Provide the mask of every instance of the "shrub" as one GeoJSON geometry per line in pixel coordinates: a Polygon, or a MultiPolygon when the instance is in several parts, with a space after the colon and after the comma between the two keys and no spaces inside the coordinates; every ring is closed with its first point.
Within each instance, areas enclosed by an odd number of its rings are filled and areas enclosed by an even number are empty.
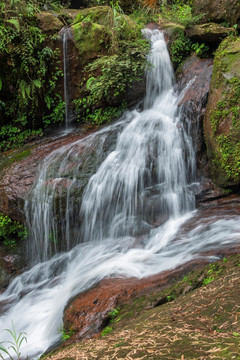
{"type": "Polygon", "coordinates": [[[175,30],[175,33],[173,34],[173,38],[171,42],[170,49],[170,54],[171,58],[174,68],[178,67],[182,62],[191,52],[192,48],[192,44],[191,40],[187,37],[185,36],[184,31],[179,29],[180,30],[175,30]]]}
{"type": "Polygon", "coordinates": [[[21,241],[25,239],[27,234],[26,235],[26,230],[24,226],[18,222],[11,219],[7,216],[2,215],[4,214],[0,214],[0,241],[2,241],[4,245],[9,247],[12,248],[16,247],[17,241],[21,241]]]}
{"type": "MultiPolygon", "coordinates": [[[[63,111],[60,112],[62,100],[56,92],[57,81],[62,75],[57,62],[59,55],[59,50],[54,50],[47,45],[46,41],[46,37],[38,26],[37,14],[39,11],[39,3],[33,0],[7,0],[0,2],[0,51],[1,55],[0,60],[0,86],[1,98],[0,107],[2,115],[0,119],[1,123],[0,139],[1,143],[0,150],[6,150],[12,147],[18,146],[24,141],[33,135],[35,136],[42,132],[38,129],[47,126],[49,122],[63,121],[63,111]]],[[[47,40],[54,43],[54,38],[47,40]]]]}

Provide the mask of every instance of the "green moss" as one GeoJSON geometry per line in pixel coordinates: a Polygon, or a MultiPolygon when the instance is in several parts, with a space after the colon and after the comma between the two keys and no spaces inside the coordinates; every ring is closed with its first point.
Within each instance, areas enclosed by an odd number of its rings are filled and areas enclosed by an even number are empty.
{"type": "Polygon", "coordinates": [[[212,170],[213,176],[217,184],[221,186],[226,186],[239,184],[240,180],[240,38],[231,37],[224,40],[221,44],[215,55],[210,97],[208,114],[210,125],[210,133],[205,132],[208,148],[208,155],[212,162],[212,170]],[[214,99],[218,99],[214,108],[214,99]]]}
{"type": "Polygon", "coordinates": [[[31,151],[29,150],[25,150],[20,152],[19,151],[16,155],[15,153],[12,157],[11,156],[9,161],[11,162],[11,163],[20,161],[27,157],[27,156],[31,155],[31,151]]]}
{"type": "Polygon", "coordinates": [[[79,13],[76,17],[74,21],[74,24],[80,23],[85,20],[100,24],[106,26],[106,24],[110,22],[113,15],[113,13],[111,7],[107,6],[96,6],[98,7],[93,7],[82,10],[79,13]]]}
{"type": "Polygon", "coordinates": [[[89,59],[98,57],[97,55],[106,53],[109,49],[111,44],[111,32],[104,26],[96,23],[92,23],[88,21],[82,22],[76,24],[72,27],[74,32],[74,38],[78,47],[79,52],[80,56],[83,56],[82,61],[85,64],[89,59]]]}
{"type": "Polygon", "coordinates": [[[101,336],[104,336],[112,332],[113,331],[112,327],[106,326],[108,327],[105,327],[101,334],[101,336]]]}

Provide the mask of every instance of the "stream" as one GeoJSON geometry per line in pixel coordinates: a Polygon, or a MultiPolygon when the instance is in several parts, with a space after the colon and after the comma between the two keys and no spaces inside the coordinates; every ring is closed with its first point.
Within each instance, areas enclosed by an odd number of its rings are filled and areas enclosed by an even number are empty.
{"type": "MultiPolygon", "coordinates": [[[[25,202],[25,215],[30,234],[27,253],[32,265],[31,269],[14,279],[5,292],[0,295],[0,302],[2,313],[0,320],[0,329],[12,329],[12,321],[17,332],[26,332],[28,342],[22,344],[22,355],[35,360],[50,347],[61,339],[62,319],[65,306],[71,298],[87,290],[104,278],[113,277],[131,277],[142,278],[167,270],[202,256],[209,250],[213,251],[240,242],[240,223],[238,215],[218,219],[213,216],[204,222],[197,222],[195,227],[181,232],[182,227],[196,215],[194,190],[199,185],[196,181],[196,169],[194,148],[191,136],[191,125],[184,123],[181,108],[177,105],[184,93],[178,94],[174,91],[174,75],[163,33],[157,30],[144,29],[142,34],[151,41],[152,46],[148,59],[152,65],[148,71],[144,111],[135,110],[125,113],[121,119],[97,132],[54,151],[45,158],[39,170],[39,175],[25,202]],[[114,139],[109,147],[109,137],[114,139]],[[87,171],[89,180],[84,175],[87,171]],[[89,160],[94,161],[90,167],[89,160]]],[[[1,341],[9,340],[7,332],[1,332],[1,341]]]]}

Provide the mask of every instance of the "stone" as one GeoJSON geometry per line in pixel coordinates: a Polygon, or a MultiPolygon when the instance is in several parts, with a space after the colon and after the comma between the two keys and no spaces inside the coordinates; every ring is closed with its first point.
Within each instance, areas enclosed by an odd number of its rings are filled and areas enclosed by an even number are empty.
{"type": "Polygon", "coordinates": [[[191,26],[190,27],[186,29],[186,35],[194,42],[204,43],[211,44],[218,44],[225,38],[230,35],[235,33],[235,29],[233,28],[227,28],[221,25],[214,23],[208,23],[204,24],[191,26]]]}
{"type": "Polygon", "coordinates": [[[224,23],[228,26],[232,26],[236,24],[240,25],[240,4],[239,0],[193,0],[193,15],[196,16],[204,14],[201,18],[202,23],[211,21],[218,23],[224,23]]]}
{"type": "Polygon", "coordinates": [[[37,17],[39,24],[40,29],[46,34],[48,35],[52,35],[56,33],[61,30],[64,25],[57,17],[52,14],[52,13],[44,11],[37,14],[37,17]]]}
{"type": "Polygon", "coordinates": [[[89,134],[84,132],[80,135],[77,131],[75,134],[71,134],[65,137],[55,138],[48,138],[44,139],[38,143],[34,143],[30,145],[26,145],[24,149],[8,151],[8,152],[2,154],[2,159],[0,159],[0,213],[7,215],[12,219],[17,221],[24,222],[24,200],[27,194],[34,182],[38,173],[38,169],[39,165],[48,154],[56,149],[87,136],[89,134]],[[18,155],[24,151],[26,154],[25,158],[18,155]],[[25,151],[27,147],[29,151],[25,151]]]}
{"type": "Polygon", "coordinates": [[[210,92],[204,123],[204,131],[207,148],[207,152],[211,165],[212,178],[218,186],[226,188],[240,185],[240,92],[240,38],[233,38],[231,37],[224,40],[219,47],[215,55],[213,71],[210,92]]]}
{"type": "Polygon", "coordinates": [[[177,79],[179,93],[184,90],[183,95],[178,105],[181,106],[182,119],[187,119],[191,126],[191,133],[195,147],[197,162],[197,166],[205,176],[210,175],[206,166],[207,165],[206,152],[203,133],[203,120],[206,109],[207,101],[210,87],[213,65],[213,59],[200,59],[194,54],[184,62],[178,72],[177,79]]]}
{"type": "Polygon", "coordinates": [[[74,39],[80,55],[82,61],[82,65],[87,64],[91,60],[96,59],[98,55],[106,55],[110,46],[111,42],[111,34],[109,30],[104,26],[96,23],[86,22],[81,22],[72,26],[74,34],[74,39]]]}

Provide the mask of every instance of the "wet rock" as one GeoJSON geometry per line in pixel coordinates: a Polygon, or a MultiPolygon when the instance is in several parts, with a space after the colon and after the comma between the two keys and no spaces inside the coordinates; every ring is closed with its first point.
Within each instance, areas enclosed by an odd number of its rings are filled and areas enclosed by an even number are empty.
{"type": "Polygon", "coordinates": [[[190,27],[186,29],[186,35],[194,42],[212,44],[215,46],[220,43],[223,39],[230,35],[235,33],[235,29],[233,28],[227,28],[221,25],[214,23],[209,23],[205,24],[199,25],[190,26],[190,27]]]}
{"type": "Polygon", "coordinates": [[[227,38],[220,45],[215,55],[213,73],[210,92],[204,123],[204,131],[207,147],[208,156],[211,162],[211,170],[214,181],[220,187],[235,187],[239,185],[240,181],[240,130],[239,126],[240,118],[240,109],[239,105],[240,101],[240,38],[227,38]]]}
{"type": "Polygon", "coordinates": [[[2,158],[0,162],[0,213],[7,215],[14,220],[22,222],[24,221],[24,215],[23,211],[25,198],[27,194],[34,182],[38,173],[39,166],[43,159],[51,152],[63,146],[87,136],[88,133],[79,134],[77,131],[75,134],[69,134],[68,136],[56,138],[46,138],[39,143],[25,146],[24,149],[10,151],[2,154],[2,158]],[[23,152],[27,155],[24,157],[20,156],[23,152]]]}
{"type": "Polygon", "coordinates": [[[202,204],[208,204],[208,205],[214,201],[223,197],[227,196],[226,192],[223,188],[218,188],[211,180],[206,178],[202,178],[201,181],[200,188],[199,186],[198,190],[195,195],[196,201],[199,207],[200,206],[205,206],[202,204]]]}
{"type": "Polygon", "coordinates": [[[202,23],[211,21],[218,23],[225,23],[231,26],[235,24],[240,24],[240,4],[239,0],[193,0],[193,16],[205,14],[201,18],[202,23]]]}
{"type": "Polygon", "coordinates": [[[53,35],[60,31],[63,26],[63,23],[55,16],[52,13],[43,11],[37,14],[37,17],[39,24],[40,29],[44,32],[42,33],[49,35],[53,35]]]}
{"type": "Polygon", "coordinates": [[[203,120],[206,109],[207,102],[213,66],[213,59],[200,59],[195,55],[193,55],[185,61],[177,75],[178,90],[183,93],[179,105],[181,108],[182,120],[187,119],[191,125],[191,132],[193,139],[193,144],[195,144],[195,148],[197,159],[197,165],[205,175],[208,175],[207,163],[204,140],[203,133],[203,120]]]}
{"type": "MultiPolygon", "coordinates": [[[[8,250],[6,246],[0,246],[0,293],[6,289],[12,279],[18,275],[23,267],[26,265],[24,257],[20,249],[14,248],[16,249],[9,249],[8,250]]],[[[1,309],[1,305],[0,303],[0,307],[1,309]]]]}

